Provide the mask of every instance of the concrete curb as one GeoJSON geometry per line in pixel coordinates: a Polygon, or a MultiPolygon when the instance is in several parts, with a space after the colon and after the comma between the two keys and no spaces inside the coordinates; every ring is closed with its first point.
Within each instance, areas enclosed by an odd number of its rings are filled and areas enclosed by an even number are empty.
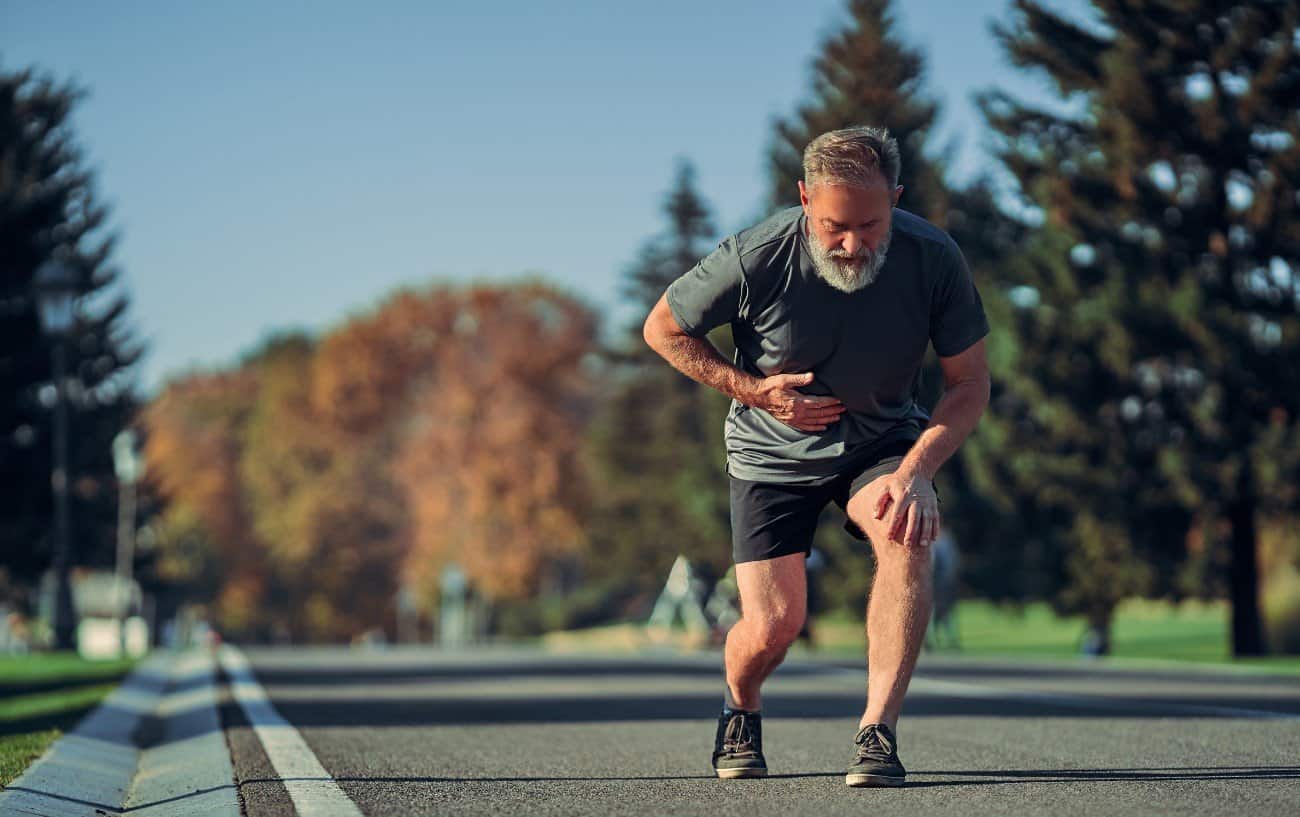
{"type": "Polygon", "coordinates": [[[214,656],[210,651],[195,651],[179,657],[174,667],[172,687],[161,701],[154,717],[154,733],[141,742],[145,745],[124,810],[138,817],[154,817],[158,815],[192,815],[196,817],[239,817],[241,810],[230,753],[219,719],[214,656]]]}
{"type": "Polygon", "coordinates": [[[58,740],[21,776],[0,793],[0,815],[40,815],[48,817],[123,815],[209,815],[213,817],[238,817],[240,810],[230,758],[216,710],[215,663],[210,651],[195,650],[183,653],[155,652],[144,660],[111,695],[72,731],[58,740]]]}

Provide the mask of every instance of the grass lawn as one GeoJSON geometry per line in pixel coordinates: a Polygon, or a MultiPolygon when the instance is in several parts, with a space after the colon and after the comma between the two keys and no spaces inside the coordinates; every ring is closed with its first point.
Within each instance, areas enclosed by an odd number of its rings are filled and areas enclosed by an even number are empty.
{"type": "Polygon", "coordinates": [[[60,735],[70,729],[116,687],[117,683],[135,664],[134,660],[110,661],[87,661],[70,652],[22,656],[0,656],[0,786],[8,785],[60,735]]]}
{"type": "MultiPolygon", "coordinates": [[[[1256,659],[1233,659],[1229,653],[1229,609],[1226,602],[1185,602],[1177,606],[1161,601],[1131,600],[1120,605],[1112,629],[1112,656],[1104,660],[1118,665],[1158,661],[1190,661],[1300,675],[1300,656],[1272,656],[1256,659]]],[[[1057,618],[1046,603],[1030,603],[1017,608],[968,599],[959,603],[955,617],[958,647],[942,650],[947,654],[994,657],[1065,659],[1077,657],[1086,625],[1081,618],[1057,618]]],[[[638,623],[624,623],[583,630],[547,634],[540,640],[546,647],[559,650],[601,650],[642,649],[650,646],[701,647],[701,639],[688,639],[683,633],[650,637],[638,623]]],[[[835,614],[818,616],[813,627],[818,646],[814,655],[857,657],[865,654],[865,636],[862,619],[835,614]]],[[[799,642],[795,644],[790,655],[809,654],[799,642]]]]}
{"type": "MultiPolygon", "coordinates": [[[[1120,664],[1136,661],[1188,661],[1225,664],[1291,673],[1300,672],[1300,656],[1273,656],[1257,659],[1232,659],[1229,650],[1230,635],[1229,608],[1226,602],[1185,602],[1176,606],[1163,601],[1126,600],[1117,610],[1111,633],[1112,656],[1107,660],[1120,664]]],[[[1018,608],[996,605],[986,601],[968,600],[960,602],[954,615],[959,647],[944,652],[976,656],[1064,658],[1076,657],[1087,625],[1081,617],[1058,618],[1045,603],[1031,603],[1018,608]]],[[[836,614],[818,618],[814,627],[821,646],[828,652],[844,652],[859,656],[866,645],[861,623],[836,614]]]]}

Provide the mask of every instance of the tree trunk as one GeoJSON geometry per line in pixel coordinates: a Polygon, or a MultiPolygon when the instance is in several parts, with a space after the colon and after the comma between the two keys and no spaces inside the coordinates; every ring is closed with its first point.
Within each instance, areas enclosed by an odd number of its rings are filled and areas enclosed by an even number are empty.
{"type": "Polygon", "coordinates": [[[1093,611],[1087,615],[1088,627],[1084,635],[1081,647],[1081,654],[1092,656],[1106,656],[1111,654],[1111,626],[1113,615],[1113,609],[1104,611],[1093,611]]]}
{"type": "Polygon", "coordinates": [[[1230,579],[1232,610],[1232,647],[1234,656],[1252,656],[1265,654],[1258,598],[1257,534],[1255,522],[1256,500],[1251,461],[1247,457],[1242,465],[1236,492],[1227,510],[1231,528],[1231,560],[1230,579]]]}

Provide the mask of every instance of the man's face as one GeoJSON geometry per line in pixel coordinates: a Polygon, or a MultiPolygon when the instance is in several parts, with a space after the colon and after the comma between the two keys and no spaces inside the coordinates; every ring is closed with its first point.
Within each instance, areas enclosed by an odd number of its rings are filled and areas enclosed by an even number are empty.
{"type": "Polygon", "coordinates": [[[889,245],[892,209],[902,192],[902,186],[890,190],[882,180],[882,184],[867,188],[822,183],[808,189],[802,180],[798,184],[809,231],[809,248],[817,274],[830,285],[844,292],[853,292],[872,283],[882,268],[889,245]]]}

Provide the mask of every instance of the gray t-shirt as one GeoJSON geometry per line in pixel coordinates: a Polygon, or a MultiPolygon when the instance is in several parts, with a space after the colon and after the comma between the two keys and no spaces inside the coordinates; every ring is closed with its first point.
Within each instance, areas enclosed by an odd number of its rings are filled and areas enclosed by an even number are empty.
{"type": "Polygon", "coordinates": [[[804,394],[837,396],[847,411],[820,433],[796,430],[763,411],[733,401],[724,424],[728,474],[744,480],[812,485],[829,480],[883,444],[919,438],[930,417],[916,401],[920,369],[929,342],[942,357],[957,355],[988,333],[988,326],[981,301],[959,247],[945,232],[908,211],[893,209],[891,242],[883,269],[874,283],[849,295],[831,287],[817,276],[807,251],[803,210],[794,206],[722,241],[719,247],[669,286],[666,298],[676,321],[690,336],[703,337],[713,328],[730,323],[736,345],[735,365],[757,377],[812,371],[815,380],[800,389],[804,394]]]}

